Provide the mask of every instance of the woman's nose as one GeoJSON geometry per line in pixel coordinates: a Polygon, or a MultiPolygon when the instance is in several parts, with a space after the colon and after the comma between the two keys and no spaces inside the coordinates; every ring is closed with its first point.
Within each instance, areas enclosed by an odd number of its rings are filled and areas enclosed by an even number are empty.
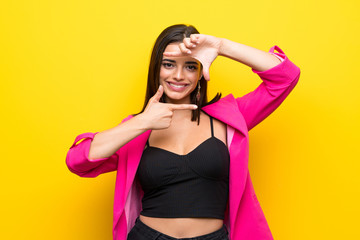
{"type": "Polygon", "coordinates": [[[178,68],[175,70],[174,77],[175,79],[179,80],[184,79],[184,74],[182,68],[178,68]]]}

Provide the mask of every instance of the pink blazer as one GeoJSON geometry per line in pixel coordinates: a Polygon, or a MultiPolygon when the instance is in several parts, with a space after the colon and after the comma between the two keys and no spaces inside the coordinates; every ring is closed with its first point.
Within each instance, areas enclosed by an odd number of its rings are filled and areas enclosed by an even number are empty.
{"type": "MultiPolygon", "coordinates": [[[[262,82],[255,90],[241,97],[235,98],[231,93],[214,103],[201,108],[207,113],[227,125],[227,142],[230,154],[229,197],[224,222],[229,232],[229,239],[234,240],[269,240],[273,238],[262,210],[255,193],[249,173],[248,164],[249,147],[248,131],[267,117],[279,106],[297,84],[300,74],[300,69],[292,63],[278,46],[273,46],[269,52],[281,57],[283,61],[271,69],[262,72],[251,70],[261,78],[262,82]],[[275,48],[279,53],[274,53],[275,48]]],[[[151,131],[149,130],[130,141],[110,157],[93,160],[88,160],[88,155],[91,141],[97,132],[93,133],[89,132],[78,135],[68,151],[66,158],[66,163],[70,171],[82,177],[95,177],[100,174],[112,171],[117,171],[114,202],[113,225],[113,240],[126,240],[128,233],[134,225],[141,210],[141,200],[143,192],[135,175],[144,148],[151,131]],[[85,139],[78,144],[77,143],[80,139],[85,139]]],[[[132,116],[130,115],[121,122],[129,120],[132,116]]]]}

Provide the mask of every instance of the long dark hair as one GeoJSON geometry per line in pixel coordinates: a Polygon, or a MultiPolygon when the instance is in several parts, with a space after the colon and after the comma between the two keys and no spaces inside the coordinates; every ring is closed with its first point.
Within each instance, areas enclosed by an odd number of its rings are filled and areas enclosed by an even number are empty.
{"type": "MultiPolygon", "coordinates": [[[[198,30],[192,25],[177,24],[169,27],[162,31],[162,32],[158,37],[154,45],[152,52],[149,66],[147,86],[146,95],[143,107],[141,111],[135,115],[142,113],[145,109],[150,99],[157,91],[159,87],[159,81],[160,69],[164,50],[169,43],[183,42],[184,37],[190,37],[191,34],[199,34],[198,30]]],[[[202,76],[200,80],[200,98],[198,102],[196,99],[197,88],[192,92],[190,94],[191,104],[195,104],[199,107],[195,110],[192,110],[192,116],[191,121],[198,121],[198,126],[200,121],[200,111],[202,107],[213,103],[217,101],[221,98],[221,93],[217,93],[215,97],[208,103],[207,96],[207,82],[203,76],[202,76]]],[[[159,102],[165,102],[164,93],[159,102]]]]}

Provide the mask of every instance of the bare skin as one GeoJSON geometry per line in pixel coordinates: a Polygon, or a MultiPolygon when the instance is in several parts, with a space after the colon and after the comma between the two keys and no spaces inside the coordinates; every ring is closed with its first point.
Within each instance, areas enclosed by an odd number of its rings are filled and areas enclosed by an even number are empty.
{"type": "Polygon", "coordinates": [[[203,218],[172,218],[174,219],[169,218],[163,219],[165,218],[159,218],[147,217],[140,215],[140,219],[143,223],[156,230],[162,233],[175,238],[189,238],[203,235],[219,230],[223,224],[223,220],[219,219],[203,218]]]}

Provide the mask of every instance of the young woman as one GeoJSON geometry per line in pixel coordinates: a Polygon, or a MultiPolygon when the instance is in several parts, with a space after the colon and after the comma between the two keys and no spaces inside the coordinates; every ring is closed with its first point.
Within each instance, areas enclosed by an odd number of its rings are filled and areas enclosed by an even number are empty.
{"type": "Polygon", "coordinates": [[[168,27],[157,38],[151,56],[144,108],[137,114],[130,115],[118,125],[102,132],[84,133],[77,136],[67,155],[66,162],[71,172],[83,177],[94,177],[106,172],[117,171],[114,205],[113,235],[115,240],[175,239],[220,240],[258,240],[273,239],[269,228],[253,188],[248,169],[248,131],[267,117],[281,104],[298,82],[300,69],[289,60],[279,47],[275,46],[266,52],[222,38],[200,34],[194,27],[180,24],[168,27]],[[255,90],[241,97],[235,98],[231,93],[223,98],[218,94],[209,102],[207,96],[207,84],[210,79],[209,70],[212,63],[219,54],[249,66],[254,73],[258,74],[262,82],[255,90]]]}

